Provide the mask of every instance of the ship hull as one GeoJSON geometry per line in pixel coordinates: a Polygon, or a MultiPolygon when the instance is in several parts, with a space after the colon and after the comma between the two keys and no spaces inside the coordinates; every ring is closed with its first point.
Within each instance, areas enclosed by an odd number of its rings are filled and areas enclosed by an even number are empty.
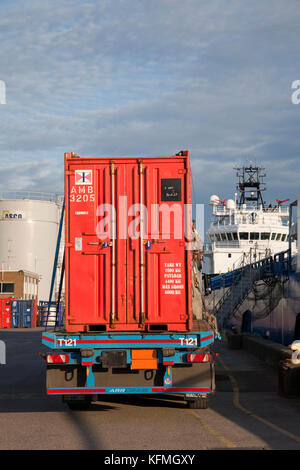
{"type": "MultiPolygon", "coordinates": [[[[252,290],[236,312],[228,315],[224,323],[224,328],[227,329],[238,326],[243,331],[248,333],[260,335],[282,344],[287,345],[291,344],[294,340],[300,340],[300,273],[291,273],[288,279],[282,277],[272,279],[267,283],[263,281],[257,282],[252,290]],[[247,315],[247,321],[245,321],[245,315],[247,315]]],[[[224,293],[224,290],[218,291],[217,298],[212,299],[213,293],[209,297],[209,309],[213,314],[213,306],[224,293]]]]}

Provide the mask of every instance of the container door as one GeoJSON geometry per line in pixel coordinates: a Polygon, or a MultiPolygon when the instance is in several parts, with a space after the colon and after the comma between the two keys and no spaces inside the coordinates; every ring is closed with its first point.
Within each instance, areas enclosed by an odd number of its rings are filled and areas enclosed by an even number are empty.
{"type": "Polygon", "coordinates": [[[3,321],[3,328],[10,328],[11,326],[11,301],[6,299],[4,299],[3,301],[2,299],[2,303],[3,321]]]}
{"type": "Polygon", "coordinates": [[[23,304],[23,327],[28,328],[32,326],[32,301],[24,301],[23,304]]]}
{"type": "Polygon", "coordinates": [[[99,325],[115,325],[126,322],[126,304],[125,297],[126,293],[125,247],[125,241],[117,238],[119,223],[112,208],[117,211],[125,193],[124,164],[108,162],[102,164],[98,161],[94,165],[82,161],[76,165],[75,170],[68,170],[66,182],[66,194],[70,194],[66,215],[68,222],[66,226],[66,271],[68,275],[66,279],[66,288],[67,296],[66,301],[68,314],[66,319],[70,325],[88,325],[90,331],[97,331],[99,325]]]}
{"type": "Polygon", "coordinates": [[[128,206],[136,208],[128,218],[129,234],[127,245],[127,296],[128,300],[127,319],[128,323],[139,323],[142,328],[147,324],[149,330],[174,329],[180,330],[186,328],[188,307],[186,288],[186,275],[187,253],[185,239],[185,220],[184,213],[185,191],[185,170],[183,161],[145,161],[127,167],[127,188],[128,206]],[[134,230],[140,231],[142,226],[142,237],[135,237],[134,230]],[[138,204],[142,204],[142,211],[139,219],[139,208],[138,204]]]}
{"type": "Polygon", "coordinates": [[[4,328],[4,318],[3,305],[3,301],[4,300],[0,299],[0,328],[4,328]]]}
{"type": "Polygon", "coordinates": [[[19,302],[21,301],[13,300],[12,303],[12,327],[15,328],[20,326],[19,323],[19,302]]]}
{"type": "Polygon", "coordinates": [[[31,327],[35,328],[37,325],[37,302],[36,300],[32,300],[32,314],[31,327]]]}
{"type": "Polygon", "coordinates": [[[24,317],[25,305],[25,301],[23,300],[19,300],[18,303],[18,326],[22,328],[24,327],[24,317]]]}
{"type": "Polygon", "coordinates": [[[129,159],[107,160],[77,159],[66,159],[66,222],[65,242],[66,247],[66,324],[69,331],[76,331],[77,325],[86,326],[88,331],[102,331],[99,327],[137,330],[153,324],[153,328],[185,330],[189,310],[186,291],[187,253],[185,249],[185,233],[184,204],[187,199],[185,159],[129,159]]]}

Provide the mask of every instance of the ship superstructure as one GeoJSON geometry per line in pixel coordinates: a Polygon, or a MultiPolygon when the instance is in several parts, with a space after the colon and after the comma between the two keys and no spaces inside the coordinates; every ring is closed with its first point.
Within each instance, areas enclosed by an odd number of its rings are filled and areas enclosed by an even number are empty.
{"type": "Polygon", "coordinates": [[[285,250],[289,249],[289,207],[283,205],[285,201],[276,200],[276,204],[266,205],[263,199],[263,192],[266,188],[264,168],[250,162],[248,166],[243,166],[235,169],[238,180],[234,199],[222,200],[216,195],[210,196],[210,203],[213,219],[207,233],[208,242],[204,246],[204,255],[209,261],[209,270],[210,274],[224,273],[241,267],[285,250]]]}

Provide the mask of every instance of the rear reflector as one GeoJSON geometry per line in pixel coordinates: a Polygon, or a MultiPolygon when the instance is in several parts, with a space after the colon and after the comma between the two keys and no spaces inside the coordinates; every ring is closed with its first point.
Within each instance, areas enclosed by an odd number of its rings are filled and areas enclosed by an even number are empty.
{"type": "Polygon", "coordinates": [[[55,355],[47,355],[46,358],[46,362],[49,364],[67,363],[69,363],[70,359],[70,358],[69,354],[63,354],[65,355],[57,354],[55,355]]]}
{"type": "Polygon", "coordinates": [[[186,358],[188,363],[197,362],[210,362],[211,357],[210,353],[191,353],[187,354],[186,358]]]}

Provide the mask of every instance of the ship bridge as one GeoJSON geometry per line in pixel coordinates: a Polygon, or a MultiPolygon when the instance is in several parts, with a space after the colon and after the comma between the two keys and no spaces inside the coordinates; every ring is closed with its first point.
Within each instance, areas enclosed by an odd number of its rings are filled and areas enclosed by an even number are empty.
{"type": "Polygon", "coordinates": [[[289,207],[282,205],[289,200],[276,200],[276,204],[265,204],[262,194],[265,189],[263,168],[253,165],[250,161],[250,166],[236,169],[238,178],[237,191],[234,195],[234,199],[222,200],[216,195],[211,195],[209,204],[212,208],[212,221],[206,234],[208,242],[204,244],[204,255],[209,261],[211,274],[219,274],[237,269],[247,264],[261,260],[280,252],[287,250],[289,246],[289,207]]]}

